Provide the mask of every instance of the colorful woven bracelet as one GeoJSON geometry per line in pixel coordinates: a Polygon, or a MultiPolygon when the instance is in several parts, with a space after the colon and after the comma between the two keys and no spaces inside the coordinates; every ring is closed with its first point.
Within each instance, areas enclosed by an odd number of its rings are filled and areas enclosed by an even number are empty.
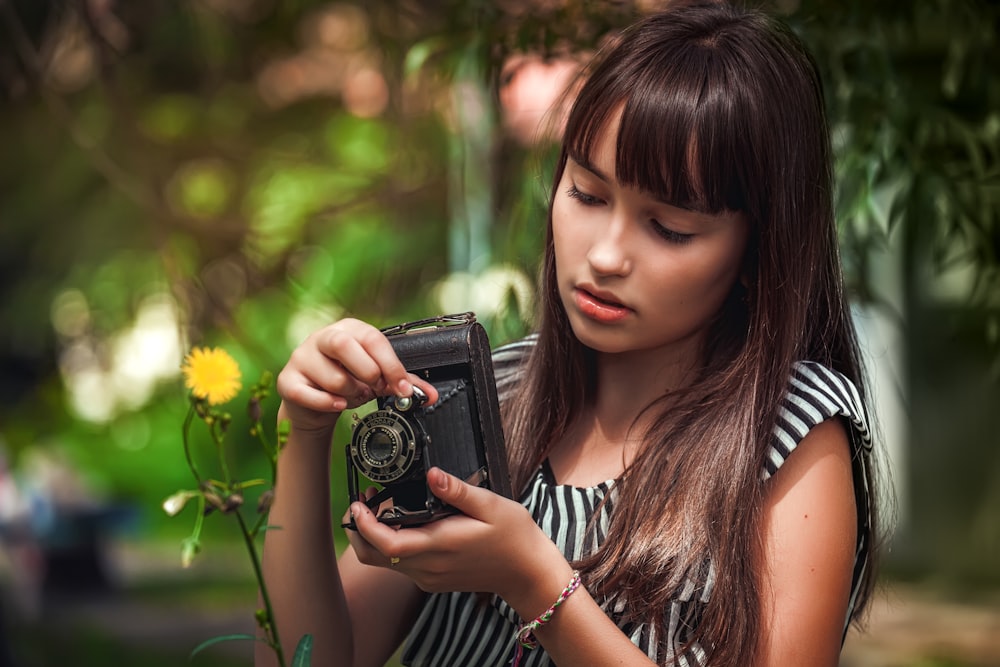
{"type": "Polygon", "coordinates": [[[543,625],[547,624],[551,619],[555,610],[580,586],[581,580],[579,571],[574,571],[572,579],[563,591],[553,605],[535,619],[522,625],[516,636],[521,647],[532,649],[537,646],[537,641],[533,635],[534,630],[543,625]]]}

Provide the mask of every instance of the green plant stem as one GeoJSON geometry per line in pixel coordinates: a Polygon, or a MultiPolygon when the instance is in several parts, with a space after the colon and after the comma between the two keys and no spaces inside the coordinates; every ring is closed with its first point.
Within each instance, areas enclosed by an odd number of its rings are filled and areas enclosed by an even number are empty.
{"type": "Polygon", "coordinates": [[[267,625],[265,629],[268,642],[275,652],[280,667],[285,667],[285,660],[281,644],[277,634],[277,629],[270,599],[264,579],[260,560],[257,552],[253,534],[249,531],[243,515],[237,510],[235,514],[239,523],[254,570],[265,611],[267,625]]]}
{"type": "Polygon", "coordinates": [[[184,452],[187,463],[200,488],[202,480],[194,464],[190,449],[189,440],[189,434],[190,426],[195,415],[195,405],[191,403],[183,425],[182,431],[184,452]]]}
{"type": "Polygon", "coordinates": [[[276,479],[277,453],[276,448],[272,448],[265,435],[261,422],[258,421],[254,426],[258,439],[266,453],[270,464],[271,471],[272,485],[276,479]]]}
{"type": "Polygon", "coordinates": [[[218,419],[212,424],[211,433],[216,446],[221,471],[227,488],[232,484],[233,480],[225,457],[224,448],[224,434],[219,432],[218,419]]]}
{"type": "Polygon", "coordinates": [[[200,549],[200,535],[203,525],[205,513],[206,500],[203,493],[198,495],[197,500],[197,510],[194,528],[190,537],[185,542],[185,548],[182,556],[185,560],[184,566],[187,567],[190,563],[189,557],[192,560],[197,554],[200,549]]]}
{"type": "Polygon", "coordinates": [[[257,518],[251,531],[251,536],[255,538],[266,521],[268,516],[268,512],[264,512],[259,514],[257,518]]]}

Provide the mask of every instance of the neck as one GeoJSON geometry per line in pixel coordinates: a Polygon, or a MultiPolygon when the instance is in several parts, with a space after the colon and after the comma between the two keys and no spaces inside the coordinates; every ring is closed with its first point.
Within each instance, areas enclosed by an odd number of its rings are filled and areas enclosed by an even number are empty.
{"type": "Polygon", "coordinates": [[[651,414],[642,412],[649,404],[689,382],[693,372],[689,363],[682,363],[689,355],[671,362],[661,353],[599,354],[597,358],[597,392],[592,402],[575,420],[570,429],[549,453],[550,463],[559,482],[579,486],[589,486],[618,476],[634,459],[651,414]]]}
{"type": "Polygon", "coordinates": [[[689,356],[665,356],[661,354],[646,352],[617,354],[599,354],[597,358],[596,394],[594,400],[594,414],[598,421],[606,425],[609,432],[617,432],[623,435],[649,404],[672,391],[685,386],[691,382],[694,371],[689,356]]]}

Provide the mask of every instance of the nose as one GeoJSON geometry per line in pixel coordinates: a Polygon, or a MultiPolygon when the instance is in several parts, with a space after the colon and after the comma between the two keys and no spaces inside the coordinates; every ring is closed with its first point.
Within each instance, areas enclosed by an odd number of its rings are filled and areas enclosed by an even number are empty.
{"type": "Polygon", "coordinates": [[[631,254],[628,248],[628,225],[621,215],[615,215],[606,227],[604,227],[594,240],[587,255],[587,259],[593,271],[598,275],[613,276],[626,276],[632,269],[632,263],[631,254]]]}

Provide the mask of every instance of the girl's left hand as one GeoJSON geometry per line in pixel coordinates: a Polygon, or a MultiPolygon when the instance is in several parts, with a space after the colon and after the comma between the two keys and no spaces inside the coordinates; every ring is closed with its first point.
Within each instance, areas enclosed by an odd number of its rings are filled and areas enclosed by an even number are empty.
{"type": "Polygon", "coordinates": [[[557,547],[538,527],[525,507],[488,490],[470,485],[438,468],[433,468],[427,472],[427,481],[433,495],[463,512],[419,527],[400,529],[379,522],[371,510],[358,501],[350,507],[358,532],[349,531],[349,539],[360,561],[368,565],[394,568],[407,575],[425,592],[446,592],[459,591],[496,593],[515,608],[533,603],[534,591],[551,589],[552,582],[567,579],[571,568],[557,547]]]}

